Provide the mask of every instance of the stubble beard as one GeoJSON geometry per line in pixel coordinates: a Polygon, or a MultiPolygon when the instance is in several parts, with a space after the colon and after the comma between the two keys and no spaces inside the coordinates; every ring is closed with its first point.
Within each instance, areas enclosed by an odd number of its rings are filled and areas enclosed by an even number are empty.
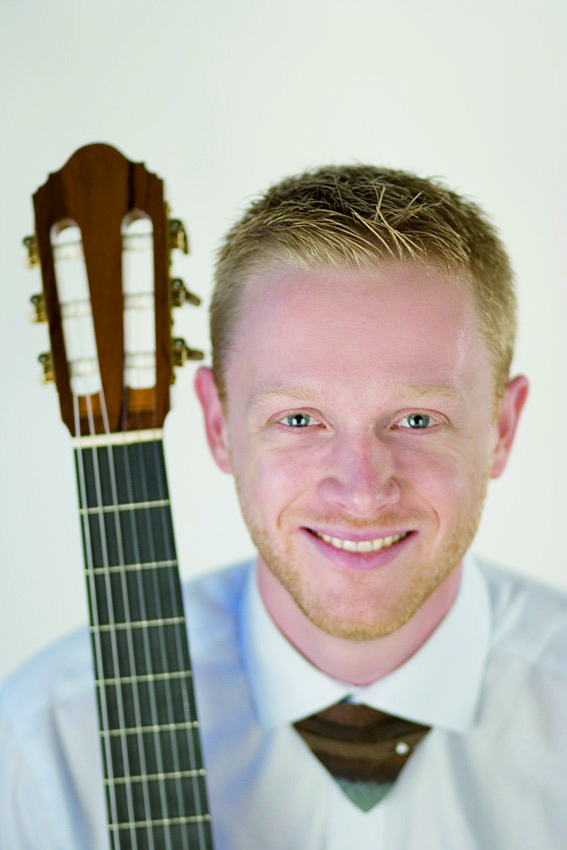
{"type": "MultiPolygon", "coordinates": [[[[326,598],[325,593],[310,587],[305,574],[305,563],[294,556],[289,538],[286,551],[280,551],[272,535],[249,514],[239,493],[242,514],[253,542],[263,561],[306,617],[321,630],[333,636],[356,641],[364,641],[384,637],[395,632],[407,623],[423,604],[457,567],[470,547],[478,529],[490,476],[486,473],[475,502],[455,518],[453,530],[438,552],[431,558],[426,558],[412,570],[405,585],[386,610],[368,610],[368,601],[372,592],[373,572],[357,572],[350,575],[348,593],[342,593],[340,599],[326,598]]],[[[320,527],[330,526],[355,527],[351,517],[338,514],[327,516],[319,523],[320,527]]],[[[399,526],[400,516],[384,513],[370,528],[399,526]]],[[[416,529],[423,522],[422,518],[414,517],[416,529]]],[[[280,518],[280,527],[285,517],[285,510],[280,518]]],[[[311,523],[317,524],[311,516],[311,523]]]]}

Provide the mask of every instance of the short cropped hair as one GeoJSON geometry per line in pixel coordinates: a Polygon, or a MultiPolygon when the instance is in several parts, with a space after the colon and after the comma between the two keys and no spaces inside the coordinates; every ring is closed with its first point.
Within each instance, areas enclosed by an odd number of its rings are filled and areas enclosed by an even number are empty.
{"type": "Polygon", "coordinates": [[[494,375],[497,399],[502,395],[508,382],[516,331],[516,303],[511,265],[505,249],[493,225],[477,204],[444,186],[439,180],[422,178],[412,173],[369,165],[328,165],[282,180],[253,201],[228,233],[220,247],[215,270],[215,286],[209,313],[215,382],[222,400],[226,399],[225,372],[237,323],[244,308],[244,293],[252,276],[272,270],[319,271],[326,269],[373,271],[391,262],[437,266],[451,277],[463,278],[474,299],[481,333],[486,343],[494,375]]]}

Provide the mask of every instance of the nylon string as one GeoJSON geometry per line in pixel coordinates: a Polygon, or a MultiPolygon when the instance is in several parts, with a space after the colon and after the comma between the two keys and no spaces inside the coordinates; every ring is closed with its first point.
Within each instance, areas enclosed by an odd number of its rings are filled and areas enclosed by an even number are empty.
{"type": "MultiPolygon", "coordinates": [[[[154,444],[153,449],[155,467],[161,487],[163,492],[168,491],[167,484],[162,473],[162,466],[159,461],[157,444],[154,444]]],[[[203,813],[204,809],[201,798],[198,778],[196,774],[192,779],[192,789],[198,812],[203,813]]],[[[181,683],[184,703],[184,716],[189,719],[191,715],[190,708],[190,703],[187,679],[183,679],[181,683]]],[[[191,728],[187,728],[187,737],[190,756],[192,764],[196,769],[198,765],[191,728]]],[[[183,648],[178,628],[175,632],[176,651],[179,669],[183,666],[183,648]]],[[[200,846],[206,847],[206,839],[205,824],[202,820],[197,822],[200,846]]],[[[175,598],[176,591],[174,574],[170,570],[169,575],[169,589],[172,602],[175,598]]],[[[162,513],[162,527],[165,538],[166,526],[165,515],[162,513]]],[[[192,680],[193,702],[196,706],[196,696],[194,692],[194,680],[192,680]]],[[[181,594],[181,604],[183,608],[183,599],[181,594]]]]}
{"type": "MultiPolygon", "coordinates": [[[[110,574],[109,549],[105,525],[98,448],[93,445],[92,450],[96,505],[101,543],[104,590],[107,600],[109,635],[114,669],[118,719],[122,730],[126,726],[114,607],[110,574]]],[[[98,608],[98,596],[91,541],[83,449],[79,443],[77,452],[81,501],[84,508],[82,516],[94,632],[95,658],[101,680],[105,678],[98,608]]],[[[107,452],[112,498],[111,504],[117,545],[120,587],[126,624],[125,630],[130,670],[135,673],[135,655],[125,566],[124,545],[120,517],[117,482],[112,443],[103,447],[107,452]]],[[[132,677],[132,692],[136,729],[136,740],[141,770],[142,800],[149,850],[157,850],[152,823],[151,806],[142,723],[140,691],[136,678],[132,677]]],[[[188,675],[180,678],[189,756],[193,770],[191,774],[192,791],[197,814],[204,814],[199,785],[199,775],[204,773],[202,764],[197,761],[191,723],[191,706],[188,675]]],[[[103,734],[103,745],[106,758],[109,800],[109,822],[114,850],[120,850],[120,827],[110,734],[103,734]]],[[[186,829],[181,829],[182,847],[172,845],[165,781],[174,781],[180,815],[187,815],[182,794],[182,785],[176,777],[169,780],[160,775],[157,780],[163,815],[166,850],[190,850],[186,829]]],[[[134,559],[130,566],[137,567],[136,578],[142,620],[148,620],[144,591],[143,575],[135,509],[129,511],[134,559]]],[[[124,782],[129,825],[128,830],[132,850],[138,850],[132,783],[124,782]]],[[[141,442],[131,444],[138,457],[142,486],[143,501],[150,501],[147,473],[141,442]]],[[[154,678],[148,678],[149,707],[153,726],[158,726],[157,696],[154,678]]],[[[102,729],[106,733],[110,732],[106,688],[102,681],[99,688],[102,729]]],[[[124,445],[125,481],[130,505],[134,503],[129,447],[124,445]]],[[[155,540],[148,507],[145,517],[147,540],[151,562],[157,563],[155,540]]],[[[176,728],[169,728],[169,735],[175,772],[182,770],[176,728]]],[[[174,722],[174,701],[170,680],[165,677],[163,681],[168,721],[174,722]]],[[[177,625],[174,630],[177,670],[184,671],[184,645],[177,625]]],[[[163,493],[169,493],[155,442],[152,448],[156,475],[163,493]]],[[[157,571],[155,567],[151,572],[158,617],[162,620],[164,612],[157,571]]],[[[153,729],[158,774],[165,774],[160,732],[153,729]]],[[[144,655],[148,672],[154,674],[148,629],[142,628],[144,655]]],[[[119,735],[126,781],[131,775],[126,732],[119,735]]],[[[163,628],[158,627],[159,650],[164,671],[168,671],[167,650],[163,628]]],[[[204,821],[196,817],[199,846],[205,850],[209,846],[204,821]]],[[[87,409],[89,435],[96,436],[91,395],[85,397],[87,409]]],[[[110,434],[104,391],[102,386],[99,394],[105,434],[110,434]]],[[[172,606],[176,599],[176,575],[171,568],[168,576],[169,594],[172,606]]],[[[78,397],[73,393],[75,433],[81,435],[78,397]]],[[[166,512],[162,510],[161,521],[164,542],[169,537],[166,512]]],[[[137,431],[141,430],[140,412],[137,431]]],[[[138,336],[138,326],[133,333],[138,336]]]]}
{"type": "MultiPolygon", "coordinates": [[[[126,580],[124,550],[121,526],[120,526],[118,493],[112,446],[105,446],[108,460],[111,486],[114,524],[118,550],[118,566],[123,567],[120,571],[120,582],[126,622],[126,634],[130,667],[133,676],[136,668],[131,623],[130,607],[126,580]]],[[[142,777],[141,781],[145,822],[151,822],[151,810],[144,743],[142,731],[136,731],[136,736],[142,777]]],[[[132,683],[135,723],[137,729],[141,730],[142,720],[140,705],[140,696],[138,682],[134,678],[132,683]]],[[[100,394],[103,420],[105,433],[110,432],[103,388],[100,394]]],[[[150,850],[155,850],[153,827],[146,827],[148,835],[150,850]]],[[[129,803],[132,799],[132,789],[130,783],[125,782],[129,803]]],[[[149,660],[149,654],[147,650],[147,630],[143,628],[145,653],[149,660]]],[[[134,812],[129,809],[129,819],[132,824],[135,820],[134,812]]],[[[121,736],[123,749],[126,745],[126,734],[121,736]]],[[[135,552],[138,552],[137,539],[134,531],[135,552]]],[[[149,681],[150,691],[154,687],[153,682],[149,681]]],[[[122,717],[121,726],[126,726],[122,717]]],[[[127,771],[130,777],[129,761],[127,771]]],[[[98,457],[97,459],[97,479],[98,477],[98,457]]],[[[146,619],[144,611],[141,619],[146,619]]],[[[134,845],[137,849],[137,838],[134,845]]],[[[136,829],[131,827],[135,835],[136,829]]],[[[94,449],[95,457],[98,450],[94,449]]],[[[124,452],[127,456],[127,446],[124,452]]],[[[135,564],[140,565],[138,559],[135,564]]]]}
{"type": "MultiPolygon", "coordinates": [[[[134,511],[130,511],[129,516],[134,554],[134,562],[135,566],[141,566],[140,549],[134,511]]],[[[152,725],[158,725],[158,716],[155,684],[153,680],[149,680],[148,685],[150,700],[150,709],[152,720],[152,725]]],[[[148,619],[145,601],[145,593],[143,585],[142,570],[137,570],[137,582],[141,611],[141,617],[144,621],[148,619]]],[[[127,448],[125,447],[124,458],[126,483],[129,503],[133,503],[133,491],[131,473],[127,448]]],[[[148,670],[154,673],[149,643],[149,635],[147,629],[142,629],[144,646],[144,653],[148,670]]],[[[156,747],[156,755],[159,773],[163,773],[163,756],[159,732],[154,731],[154,740],[156,747]]],[[[165,817],[169,816],[164,781],[164,779],[157,779],[162,807],[165,817]]],[[[165,828],[166,845],[168,850],[172,849],[170,829],[168,824],[165,828]]],[[[162,628],[157,628],[160,638],[160,650],[163,644],[163,635],[162,628]]],[[[161,602],[158,597],[158,604],[159,618],[162,618],[161,602]]],[[[170,687],[168,679],[163,681],[168,692],[170,687]]],[[[152,547],[150,560],[155,561],[153,546],[152,547]]],[[[112,473],[114,476],[114,465],[112,465],[112,473]]],[[[111,446],[107,449],[111,453],[111,446]]]]}
{"type": "MultiPolygon", "coordinates": [[[[79,444],[77,451],[79,460],[80,482],[83,510],[82,519],[87,545],[87,561],[89,581],[91,592],[91,605],[95,638],[98,674],[100,678],[104,678],[98,614],[98,598],[92,554],[83,454],[83,449],[79,444]]],[[[101,491],[96,449],[93,447],[93,468],[95,472],[95,489],[103,558],[104,582],[108,604],[109,623],[111,627],[109,631],[114,669],[119,673],[118,654],[116,639],[114,613],[110,583],[108,552],[102,507],[101,491]]],[[[110,736],[103,734],[109,783],[110,813],[110,824],[116,828],[112,831],[112,842],[115,848],[119,850],[118,814],[117,810],[110,736]]],[[[108,714],[105,685],[101,682],[99,686],[103,731],[109,732],[108,714]]],[[[125,726],[121,681],[117,678],[116,689],[118,714],[120,725],[125,726]]],[[[76,435],[81,435],[78,397],[73,393],[75,428],[76,435]]],[[[133,823],[133,803],[131,787],[126,783],[126,795],[129,821],[133,823]]],[[[86,397],[86,401],[90,435],[93,436],[95,432],[90,395],[86,397]]],[[[129,760],[125,738],[121,735],[121,748],[125,769],[129,775],[129,760]]],[[[138,847],[135,830],[132,826],[130,833],[134,850],[138,847]]]]}
{"type": "MultiPolygon", "coordinates": [[[[178,778],[160,779],[158,781],[161,802],[165,812],[168,812],[167,798],[165,782],[174,782],[178,810],[181,817],[187,815],[183,799],[181,782],[178,778]]],[[[141,443],[133,450],[137,456],[142,486],[143,501],[150,502],[150,496],[148,488],[145,458],[141,443]]],[[[131,339],[134,351],[141,351],[144,347],[144,335],[141,321],[139,319],[130,324],[131,339]]],[[[158,559],[155,544],[152,525],[149,511],[147,510],[145,527],[146,537],[150,561],[156,563],[158,559]]],[[[163,686],[168,722],[174,723],[174,712],[172,687],[170,679],[164,679],[163,686]]],[[[181,760],[179,756],[177,732],[173,727],[168,732],[174,769],[177,773],[181,768],[181,760]]],[[[157,568],[151,571],[154,598],[157,603],[158,616],[162,620],[164,613],[157,568]]],[[[162,669],[169,670],[164,628],[158,628],[159,649],[162,669]]],[[[125,473],[129,502],[133,502],[132,476],[130,466],[130,452],[124,450],[125,473]]],[[[136,561],[141,561],[135,515],[131,513],[130,518],[132,537],[135,547],[136,561]]],[[[183,655],[180,649],[178,624],[174,627],[177,653],[177,670],[184,670],[183,655]]],[[[145,607],[145,593],[142,573],[138,572],[137,580],[139,596],[143,607],[143,619],[147,618],[145,607]]],[[[184,719],[189,720],[187,692],[187,676],[179,679],[184,696],[184,719]]],[[[180,831],[182,838],[182,848],[173,847],[173,850],[190,850],[188,843],[187,830],[183,827],[180,831]]],[[[155,463],[161,487],[161,496],[169,492],[161,475],[159,463],[155,463]]],[[[160,736],[155,734],[160,762],[160,773],[164,773],[160,736]]],[[[151,707],[152,715],[157,718],[155,691],[152,684],[151,697],[152,703],[151,707]]],[[[171,836],[168,825],[165,834],[168,850],[171,848],[171,836]]],[[[172,588],[173,584],[172,570],[169,569],[170,594],[173,602],[172,588]]],[[[149,636],[144,633],[144,645],[147,653],[149,644],[149,636]]],[[[141,426],[141,412],[137,411],[137,425],[139,431],[141,426]]],[[[193,750],[191,745],[191,755],[192,767],[196,767],[193,750]]],[[[154,442],[154,461],[158,455],[157,442],[154,442]]],[[[162,525],[166,525],[165,512],[162,511],[162,525]]],[[[154,363],[156,355],[156,339],[154,339],[154,363]]],[[[155,277],[152,292],[155,299],[155,277]]],[[[157,379],[157,372],[154,372],[154,386],[157,379]]],[[[163,540],[167,540],[168,536],[164,533],[163,540]]],[[[155,426],[155,404],[153,425],[155,426]]],[[[191,732],[189,728],[187,733],[191,738],[191,732]]],[[[197,781],[193,778],[194,786],[197,781]]]]}

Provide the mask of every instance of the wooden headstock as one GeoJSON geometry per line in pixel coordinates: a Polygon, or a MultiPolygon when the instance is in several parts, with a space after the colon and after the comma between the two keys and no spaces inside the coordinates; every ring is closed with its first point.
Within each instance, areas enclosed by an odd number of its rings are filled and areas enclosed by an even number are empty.
{"type": "Polygon", "coordinates": [[[173,379],[173,364],[188,359],[202,359],[202,353],[191,349],[181,340],[171,339],[171,305],[184,302],[199,303],[199,299],[187,292],[179,279],[170,280],[170,251],[174,246],[188,252],[184,228],[179,221],[168,219],[162,180],[146,169],[143,163],[131,163],[120,152],[106,144],[91,144],[76,151],[60,171],[53,173],[34,195],[35,237],[26,238],[31,264],[40,262],[43,282],[43,298],[34,295],[38,318],[44,314],[50,327],[51,355],[44,367],[52,372],[59,394],[62,418],[73,436],[118,432],[161,427],[169,408],[169,389],[173,379]],[[124,296],[123,277],[123,236],[125,224],[144,217],[151,223],[153,255],[153,307],[155,327],[155,384],[142,388],[128,387],[125,378],[124,296]],[[72,225],[80,229],[102,389],[94,394],[78,395],[74,390],[65,337],[62,304],[58,290],[53,241],[58,232],[72,225]]]}

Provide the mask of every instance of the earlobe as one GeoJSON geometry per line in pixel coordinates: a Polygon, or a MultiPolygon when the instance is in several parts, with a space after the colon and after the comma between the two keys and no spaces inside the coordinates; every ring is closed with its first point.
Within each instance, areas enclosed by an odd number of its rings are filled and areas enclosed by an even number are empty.
{"type": "Polygon", "coordinates": [[[510,453],[521,413],[527,398],[529,386],[527,378],[523,376],[519,376],[510,381],[500,404],[500,411],[496,424],[495,445],[493,451],[493,460],[490,474],[493,479],[499,477],[505,469],[510,453]]]}
{"type": "Polygon", "coordinates": [[[214,459],[221,470],[227,473],[232,473],[229,450],[227,425],[224,410],[219,397],[212,370],[207,367],[200,367],[197,372],[194,383],[195,390],[203,411],[207,440],[214,459]]]}

